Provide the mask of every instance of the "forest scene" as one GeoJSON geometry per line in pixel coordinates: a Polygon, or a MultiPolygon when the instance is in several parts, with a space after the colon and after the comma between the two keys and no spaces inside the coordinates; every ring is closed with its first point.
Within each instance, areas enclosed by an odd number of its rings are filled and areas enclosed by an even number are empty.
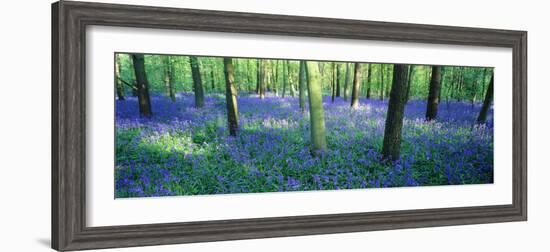
{"type": "Polygon", "coordinates": [[[493,67],[423,65],[276,59],[270,59],[116,53],[114,68],[115,130],[115,198],[323,190],[474,184],[493,184],[493,67]]]}

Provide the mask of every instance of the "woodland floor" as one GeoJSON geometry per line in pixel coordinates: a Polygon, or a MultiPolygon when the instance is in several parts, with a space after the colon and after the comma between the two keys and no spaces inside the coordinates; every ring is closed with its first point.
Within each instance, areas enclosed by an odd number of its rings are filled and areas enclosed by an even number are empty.
{"type": "Polygon", "coordinates": [[[230,137],[227,133],[224,96],[217,95],[207,96],[205,108],[195,109],[193,94],[178,94],[175,104],[164,96],[152,96],[153,119],[140,119],[138,112],[137,98],[128,97],[125,101],[116,101],[116,142],[115,193],[117,198],[134,197],[288,191],[323,190],[461,184],[480,184],[493,182],[493,135],[492,108],[486,125],[473,126],[481,105],[460,102],[440,103],[437,121],[429,122],[424,121],[426,101],[411,101],[406,105],[401,152],[401,159],[395,162],[382,162],[380,154],[384,130],[387,101],[361,99],[359,109],[351,111],[349,101],[338,98],[332,104],[329,97],[324,97],[324,103],[328,151],[322,157],[311,157],[309,147],[309,114],[300,112],[297,97],[267,97],[262,101],[255,95],[238,97],[240,131],[237,137],[230,137]]]}

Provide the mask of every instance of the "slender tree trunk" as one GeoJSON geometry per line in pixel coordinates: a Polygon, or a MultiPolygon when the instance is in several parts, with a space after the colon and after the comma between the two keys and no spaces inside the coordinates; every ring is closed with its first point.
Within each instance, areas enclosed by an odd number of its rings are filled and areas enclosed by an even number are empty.
{"type": "Polygon", "coordinates": [[[451,96],[453,100],[458,101],[457,95],[458,93],[458,88],[460,77],[460,70],[459,68],[455,68],[456,71],[454,71],[453,76],[453,81],[452,94],[451,96]]]}
{"type": "Polygon", "coordinates": [[[460,72],[458,85],[457,96],[459,102],[461,102],[463,97],[462,96],[463,92],[464,76],[464,70],[463,68],[460,72]]]}
{"type": "Polygon", "coordinates": [[[408,80],[407,88],[406,93],[406,101],[408,102],[410,99],[410,95],[411,87],[413,83],[414,74],[415,66],[413,65],[411,65],[409,69],[408,80]]]}
{"type": "Polygon", "coordinates": [[[384,65],[382,64],[380,64],[380,80],[381,78],[380,87],[380,100],[384,100],[384,93],[385,89],[384,78],[384,65]]]}
{"type": "MultiPolygon", "coordinates": [[[[205,71],[203,70],[199,72],[201,80],[201,83],[203,94],[204,95],[206,87],[205,87],[206,85],[205,84],[207,79],[207,75],[205,71]]],[[[198,61],[199,70],[200,69],[204,69],[203,66],[204,66],[204,62],[200,61],[198,61]]]]}
{"type": "Polygon", "coordinates": [[[273,71],[269,71],[273,65],[271,60],[268,60],[266,63],[265,69],[266,75],[265,90],[268,92],[272,91],[271,90],[271,85],[273,81],[272,74],[271,76],[272,72],[273,71]]]}
{"type": "Polygon", "coordinates": [[[120,60],[120,58],[118,54],[116,54],[115,59],[115,78],[116,92],[118,100],[125,100],[124,84],[122,83],[120,71],[121,71],[120,60]]]}
{"type": "MultiPolygon", "coordinates": [[[[442,99],[442,97],[441,99],[443,93],[445,82],[444,84],[445,76],[445,67],[442,66],[440,72],[440,85],[441,85],[438,99],[441,104],[442,99]]],[[[433,75],[433,70],[432,73],[433,75]]]]}
{"type": "Polygon", "coordinates": [[[408,65],[397,64],[394,68],[392,85],[388,105],[383,144],[382,154],[385,159],[397,160],[400,158],[401,134],[403,123],[404,111],[406,100],[406,91],[408,71],[408,65]]]}
{"type": "Polygon", "coordinates": [[[446,87],[447,85],[446,91],[447,89],[446,96],[446,107],[448,111],[450,107],[450,100],[452,93],[453,82],[454,74],[454,68],[450,67],[452,68],[444,68],[445,75],[445,79],[447,84],[446,87]],[[450,78],[450,84],[448,80],[449,80],[450,78]]]}
{"type": "Polygon", "coordinates": [[[247,69],[247,73],[246,71],[247,79],[247,90],[250,94],[251,93],[254,87],[253,85],[254,81],[254,74],[252,74],[252,68],[251,63],[253,66],[253,62],[251,60],[247,60],[247,65],[246,63],[247,69]]]}
{"type": "Polygon", "coordinates": [[[493,73],[490,80],[485,96],[483,104],[478,117],[477,120],[477,124],[481,124],[485,123],[487,119],[487,115],[493,99],[493,93],[494,77],[494,73],[493,73]]]}
{"type": "Polygon", "coordinates": [[[214,71],[212,66],[210,73],[211,77],[211,88],[212,92],[215,92],[215,84],[214,71]]]}
{"type": "Polygon", "coordinates": [[[265,97],[265,64],[264,60],[260,60],[259,67],[259,77],[258,81],[259,85],[259,95],[260,99],[264,99],[265,97]]]}
{"type": "Polygon", "coordinates": [[[368,75],[367,82],[366,98],[369,99],[371,99],[371,94],[372,78],[373,74],[372,73],[372,64],[369,64],[367,75],[368,75]]]}
{"type": "Polygon", "coordinates": [[[301,112],[305,112],[306,88],[306,83],[307,79],[306,72],[306,64],[304,60],[300,61],[299,78],[299,103],[301,111],[301,112]]]}
{"type": "Polygon", "coordinates": [[[228,123],[228,127],[230,136],[236,136],[239,128],[238,117],[237,91],[234,82],[234,76],[233,69],[232,58],[224,58],[223,63],[224,61],[224,72],[226,83],[226,103],[228,123]]]}
{"type": "Polygon", "coordinates": [[[274,89],[275,96],[277,96],[279,95],[278,91],[279,87],[279,83],[281,78],[279,70],[280,61],[278,60],[276,60],[275,63],[275,78],[274,82],[275,82],[274,86],[273,90],[274,89]]]}
{"type": "Polygon", "coordinates": [[[290,90],[291,97],[294,97],[295,95],[295,89],[293,80],[292,75],[290,63],[288,60],[286,65],[287,67],[287,73],[286,77],[288,80],[288,82],[290,90]]]}
{"type": "Polygon", "coordinates": [[[282,78],[282,97],[284,98],[286,94],[287,80],[286,69],[285,65],[288,64],[287,61],[283,61],[282,68],[283,77],[282,78]]]}
{"type": "Polygon", "coordinates": [[[165,86],[167,90],[168,95],[173,103],[174,102],[176,101],[175,94],[173,86],[172,67],[171,64],[171,57],[169,56],[164,56],[164,76],[165,86]]]}
{"type": "MultiPolygon", "coordinates": [[[[137,79],[135,75],[135,71],[131,71],[132,75],[132,79],[129,81],[131,81],[130,86],[134,86],[133,87],[131,90],[131,94],[133,97],[137,97],[139,96],[138,91],[137,79]]],[[[132,65],[133,65],[133,59],[132,55],[129,55],[129,59],[132,65]]],[[[122,67],[120,70],[122,71],[122,67]]],[[[132,67],[133,69],[133,66],[132,67]]]]}
{"type": "Polygon", "coordinates": [[[476,98],[476,94],[477,94],[476,90],[477,86],[477,81],[473,81],[472,83],[471,98],[471,106],[473,109],[475,104],[476,98]]]}
{"type": "Polygon", "coordinates": [[[327,146],[325,128],[324,112],[323,108],[322,99],[322,93],[321,86],[318,69],[317,62],[307,62],[305,68],[307,74],[308,88],[309,105],[310,115],[310,125],[312,148],[312,154],[315,156],[320,155],[327,150],[327,146]]]}
{"type": "Polygon", "coordinates": [[[349,63],[345,63],[346,65],[345,78],[344,87],[344,91],[343,98],[344,96],[344,101],[347,101],[348,95],[349,77],[350,71],[350,67],[349,63]]]}
{"type": "Polygon", "coordinates": [[[337,80],[336,87],[336,97],[340,97],[341,95],[341,64],[338,64],[337,62],[337,73],[336,82],[337,80]]]}
{"type": "Polygon", "coordinates": [[[429,121],[436,119],[438,111],[439,100],[439,96],[441,89],[441,66],[432,66],[432,72],[431,79],[429,87],[429,93],[427,103],[426,120],[429,121]]]}
{"type": "Polygon", "coordinates": [[[259,95],[260,93],[261,74],[261,60],[259,59],[257,59],[257,69],[256,67],[257,73],[257,77],[255,93],[259,95]]]}
{"type": "Polygon", "coordinates": [[[197,57],[193,56],[189,57],[191,67],[193,82],[193,86],[195,97],[195,106],[196,108],[200,108],[204,106],[204,92],[203,90],[201,77],[199,65],[197,57]]]}
{"type": "Polygon", "coordinates": [[[145,117],[151,117],[152,115],[151,105],[149,93],[149,85],[146,73],[145,65],[144,60],[144,55],[140,54],[132,54],[132,57],[137,84],[138,101],[139,105],[140,116],[145,117]]]}
{"type": "Polygon", "coordinates": [[[331,72],[332,78],[332,93],[331,102],[334,103],[336,92],[336,74],[335,63],[332,63],[332,68],[331,72]]]}
{"type": "Polygon", "coordinates": [[[354,73],[352,89],[351,102],[351,108],[355,109],[359,107],[359,94],[361,71],[361,67],[360,63],[355,63],[354,66],[354,73]]]}

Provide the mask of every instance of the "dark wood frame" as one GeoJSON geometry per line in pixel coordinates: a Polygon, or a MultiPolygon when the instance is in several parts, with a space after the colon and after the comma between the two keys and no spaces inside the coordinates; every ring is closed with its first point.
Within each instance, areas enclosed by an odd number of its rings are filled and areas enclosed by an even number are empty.
{"type": "Polygon", "coordinates": [[[153,7],[61,1],[52,5],[52,199],[52,248],[59,250],[72,250],[153,245],[243,239],[395,229],[516,221],[527,221],[527,31],[517,31],[380,22],[289,16],[153,7]],[[86,227],[85,222],[86,117],[85,48],[85,27],[95,25],[190,30],[335,38],[429,43],[512,48],[513,54],[513,140],[513,202],[509,205],[375,212],[212,221],[101,227],[86,227]]]}

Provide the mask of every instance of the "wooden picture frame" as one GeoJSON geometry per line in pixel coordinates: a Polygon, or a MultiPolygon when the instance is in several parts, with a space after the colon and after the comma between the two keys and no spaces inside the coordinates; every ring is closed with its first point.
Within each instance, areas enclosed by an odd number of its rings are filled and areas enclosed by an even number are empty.
{"type": "Polygon", "coordinates": [[[305,17],[154,7],[62,1],[52,4],[52,221],[52,248],[59,250],[75,250],[230,240],[395,229],[517,221],[527,221],[527,31],[518,31],[364,21],[305,17]],[[85,73],[86,27],[91,25],[227,32],[277,35],[426,43],[511,48],[513,53],[513,161],[512,204],[472,207],[374,212],[247,219],[139,225],[99,227],[85,226],[86,207],[85,179],[86,163],[86,92],[85,73]]]}

